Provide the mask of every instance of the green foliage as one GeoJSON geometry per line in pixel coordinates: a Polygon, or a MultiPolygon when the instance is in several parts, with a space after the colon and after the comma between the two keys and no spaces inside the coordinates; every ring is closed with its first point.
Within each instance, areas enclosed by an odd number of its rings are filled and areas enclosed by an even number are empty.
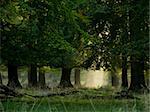
{"type": "Polygon", "coordinates": [[[121,56],[123,55],[127,57],[134,55],[139,58],[139,57],[143,57],[145,61],[148,61],[149,54],[148,51],[148,17],[148,5],[146,5],[146,1],[140,1],[135,4],[135,3],[131,4],[126,1],[113,1],[109,0],[103,1],[98,1],[94,0],[96,1],[91,1],[89,5],[83,7],[87,7],[86,14],[90,16],[91,21],[89,27],[89,32],[92,36],[91,40],[91,44],[88,47],[92,52],[88,59],[85,62],[86,67],[90,67],[93,63],[97,62],[97,66],[98,70],[101,67],[108,70],[112,69],[116,67],[121,67],[121,56]]]}
{"type": "Polygon", "coordinates": [[[9,62],[19,65],[25,65],[36,64],[40,66],[43,65],[49,65],[53,67],[61,67],[63,66],[72,68],[82,66],[87,68],[91,66],[93,63],[97,63],[97,70],[101,67],[108,70],[116,67],[120,67],[121,63],[121,56],[124,55],[128,57],[132,55],[136,55],[138,57],[144,57],[145,61],[148,61],[149,53],[148,45],[149,41],[148,36],[148,6],[146,1],[140,1],[135,5],[130,4],[126,1],[116,1],[108,0],[104,1],[90,0],[53,0],[49,1],[45,0],[19,0],[11,1],[2,1],[0,9],[0,20],[2,21],[0,25],[1,37],[1,43],[2,63],[5,64],[9,62]],[[129,12],[133,12],[133,13],[130,19],[131,21],[129,24],[129,12]],[[129,31],[133,29],[135,31],[129,31]],[[130,36],[129,32],[132,33],[130,36]]]}
{"type": "Polygon", "coordinates": [[[1,47],[2,55],[2,59],[3,63],[7,63],[8,61],[15,64],[20,65],[27,65],[31,64],[44,65],[48,65],[56,67],[66,66],[71,67],[76,66],[81,64],[78,57],[82,57],[82,55],[78,56],[83,49],[77,49],[82,45],[77,46],[77,38],[80,37],[81,43],[85,43],[84,39],[85,40],[88,36],[82,28],[84,28],[82,24],[80,27],[81,19],[85,22],[84,16],[79,17],[75,9],[74,2],[61,0],[61,1],[56,0],[52,1],[41,0],[31,1],[9,1],[8,4],[4,4],[1,8],[1,13],[0,17],[2,21],[1,25],[2,43],[1,47]]]}

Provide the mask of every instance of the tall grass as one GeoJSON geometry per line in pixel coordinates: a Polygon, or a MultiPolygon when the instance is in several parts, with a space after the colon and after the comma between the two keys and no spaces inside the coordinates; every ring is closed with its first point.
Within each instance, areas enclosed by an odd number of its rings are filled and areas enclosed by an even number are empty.
{"type": "MultiPolygon", "coordinates": [[[[0,112],[149,112],[150,108],[150,94],[146,94],[146,93],[142,95],[136,94],[136,98],[137,97],[141,99],[116,99],[113,97],[109,97],[113,95],[113,91],[108,90],[104,90],[100,91],[101,90],[87,89],[80,89],[78,93],[65,96],[55,96],[51,97],[35,98],[27,96],[26,97],[9,99],[0,101],[0,112]]],[[[36,93],[36,90],[29,92],[29,90],[25,91],[29,93],[36,94],[41,93],[45,94],[44,91],[39,91],[36,93]]]]}

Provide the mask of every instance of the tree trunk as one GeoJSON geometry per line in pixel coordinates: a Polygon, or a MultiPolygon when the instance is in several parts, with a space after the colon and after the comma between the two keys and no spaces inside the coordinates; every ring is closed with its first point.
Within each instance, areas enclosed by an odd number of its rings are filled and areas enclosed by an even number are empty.
{"type": "Polygon", "coordinates": [[[44,88],[46,85],[45,76],[45,72],[41,66],[39,69],[39,87],[44,88]]]}
{"type": "Polygon", "coordinates": [[[4,83],[2,83],[2,77],[0,72],[0,85],[4,83]]]}
{"type": "Polygon", "coordinates": [[[28,76],[28,86],[31,87],[37,87],[37,69],[36,65],[32,65],[29,67],[28,76]]]}
{"type": "Polygon", "coordinates": [[[17,66],[12,64],[8,64],[8,82],[7,86],[14,88],[22,88],[22,87],[18,79],[17,66]]]}
{"type": "Polygon", "coordinates": [[[149,89],[150,87],[150,74],[149,69],[145,71],[146,79],[146,84],[149,89]]]}
{"type": "Polygon", "coordinates": [[[122,56],[122,86],[123,88],[127,88],[128,87],[128,83],[127,72],[127,57],[126,56],[122,56]]]}
{"type": "Polygon", "coordinates": [[[143,59],[137,60],[136,58],[132,57],[131,58],[131,82],[129,90],[135,90],[136,91],[141,89],[146,88],[145,80],[144,75],[144,63],[143,59]]]}
{"type": "Polygon", "coordinates": [[[111,71],[112,81],[112,86],[117,87],[119,82],[118,80],[117,73],[116,75],[115,71],[111,71]]]}
{"type": "Polygon", "coordinates": [[[59,86],[59,87],[63,88],[68,87],[73,87],[73,85],[72,85],[70,80],[71,72],[71,68],[62,68],[62,72],[61,79],[59,86]]]}
{"type": "Polygon", "coordinates": [[[77,87],[81,87],[80,78],[80,70],[81,69],[77,68],[75,70],[75,86],[77,87]]]}

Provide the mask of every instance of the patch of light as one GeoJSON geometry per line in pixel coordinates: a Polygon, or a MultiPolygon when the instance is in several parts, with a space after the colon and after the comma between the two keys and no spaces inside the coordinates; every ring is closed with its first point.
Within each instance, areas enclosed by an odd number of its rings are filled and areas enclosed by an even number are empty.
{"type": "Polygon", "coordinates": [[[84,86],[90,88],[97,88],[101,87],[105,85],[107,85],[107,81],[105,77],[107,76],[105,72],[102,70],[88,70],[88,72],[87,70],[85,74],[86,74],[85,82],[84,86]]]}
{"type": "Polygon", "coordinates": [[[90,42],[89,40],[88,45],[92,44],[91,40],[90,42]]]}
{"type": "Polygon", "coordinates": [[[105,32],[106,35],[110,34],[108,33],[110,32],[105,32]]]}
{"type": "Polygon", "coordinates": [[[100,34],[99,32],[99,37],[103,38],[102,37],[101,32],[100,34]]]}

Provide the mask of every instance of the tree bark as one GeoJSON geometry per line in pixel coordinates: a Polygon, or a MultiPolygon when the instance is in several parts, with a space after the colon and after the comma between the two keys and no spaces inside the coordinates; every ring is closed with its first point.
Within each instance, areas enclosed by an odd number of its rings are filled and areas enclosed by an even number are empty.
{"type": "Polygon", "coordinates": [[[46,85],[45,76],[45,72],[41,66],[39,69],[39,86],[40,88],[44,88],[46,85]]]}
{"type": "Polygon", "coordinates": [[[122,86],[123,88],[127,88],[128,87],[128,83],[127,72],[127,57],[126,56],[122,56],[122,78],[121,76],[122,80],[122,86]]]}
{"type": "Polygon", "coordinates": [[[22,87],[18,79],[17,66],[13,64],[10,64],[9,62],[8,67],[8,82],[7,86],[11,87],[12,88],[22,88],[22,87]]]}
{"type": "Polygon", "coordinates": [[[37,69],[36,65],[32,65],[29,67],[28,76],[28,86],[31,87],[37,87],[37,69]]]}
{"type": "Polygon", "coordinates": [[[149,69],[145,71],[146,79],[146,84],[149,89],[150,87],[150,74],[149,69]]]}
{"type": "Polygon", "coordinates": [[[2,76],[0,72],[0,85],[3,84],[2,81],[2,76]]]}
{"type": "Polygon", "coordinates": [[[64,88],[69,87],[73,87],[73,85],[72,85],[70,80],[71,72],[71,68],[62,68],[62,72],[61,79],[59,86],[59,87],[64,88]]]}
{"type": "Polygon", "coordinates": [[[80,70],[81,69],[77,68],[75,70],[75,86],[77,87],[81,87],[80,78],[80,70]]]}
{"type": "Polygon", "coordinates": [[[144,60],[142,59],[137,60],[135,57],[131,57],[131,83],[129,89],[130,90],[135,90],[135,91],[145,88],[147,88],[145,83],[144,70],[144,60]]]}
{"type": "Polygon", "coordinates": [[[116,75],[115,71],[111,71],[112,82],[112,86],[117,87],[119,82],[118,80],[117,73],[116,75]]]}

